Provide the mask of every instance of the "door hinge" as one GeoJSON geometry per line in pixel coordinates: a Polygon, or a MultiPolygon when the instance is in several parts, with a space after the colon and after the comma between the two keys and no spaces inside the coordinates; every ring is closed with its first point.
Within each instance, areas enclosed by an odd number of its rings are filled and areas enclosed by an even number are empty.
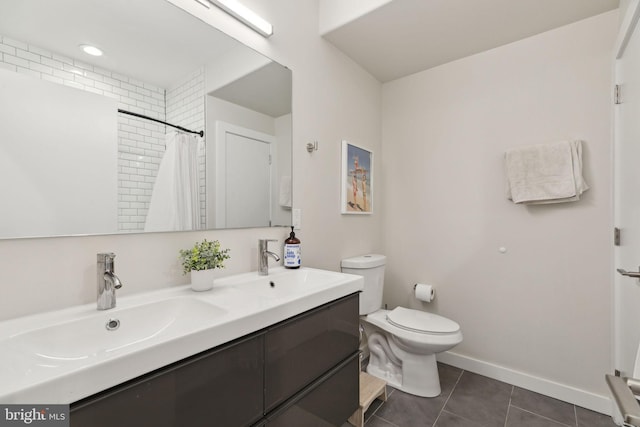
{"type": "Polygon", "coordinates": [[[614,87],[614,104],[616,104],[617,105],[622,103],[621,100],[621,85],[616,84],[614,87]]]}
{"type": "Polygon", "coordinates": [[[272,163],[272,156],[273,155],[269,154],[269,160],[268,158],[269,163],[267,164],[271,165],[272,163]]]}
{"type": "Polygon", "coordinates": [[[614,229],[614,245],[616,246],[620,246],[621,238],[621,232],[620,228],[616,227],[614,229]]]}

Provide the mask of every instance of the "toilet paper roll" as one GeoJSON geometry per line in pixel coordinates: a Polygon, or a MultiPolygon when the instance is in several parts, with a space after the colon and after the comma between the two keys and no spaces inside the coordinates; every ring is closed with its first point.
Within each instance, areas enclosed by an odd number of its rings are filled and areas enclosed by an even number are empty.
{"type": "Polygon", "coordinates": [[[416,299],[426,302],[431,302],[435,297],[435,291],[432,285],[419,283],[414,284],[414,292],[416,299]]]}

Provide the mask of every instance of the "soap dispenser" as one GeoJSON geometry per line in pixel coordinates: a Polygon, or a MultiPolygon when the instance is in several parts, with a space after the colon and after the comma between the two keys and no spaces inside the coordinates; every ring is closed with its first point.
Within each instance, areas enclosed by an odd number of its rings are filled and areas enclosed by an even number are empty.
{"type": "Polygon", "coordinates": [[[292,225],[291,232],[289,238],[284,241],[284,267],[286,268],[295,269],[300,267],[301,263],[301,242],[295,235],[294,228],[292,225]]]}

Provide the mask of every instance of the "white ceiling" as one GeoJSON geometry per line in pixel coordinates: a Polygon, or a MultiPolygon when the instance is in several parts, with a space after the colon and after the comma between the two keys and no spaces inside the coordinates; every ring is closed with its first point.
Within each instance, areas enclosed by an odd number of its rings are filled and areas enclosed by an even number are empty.
{"type": "Polygon", "coordinates": [[[210,95],[250,109],[274,117],[279,117],[291,112],[292,81],[290,72],[283,72],[283,66],[272,61],[267,65],[244,76],[239,78],[228,84],[211,92],[210,95]]]}
{"type": "Polygon", "coordinates": [[[239,46],[238,42],[166,1],[150,0],[54,0],[0,0],[0,34],[56,53],[60,55],[87,63],[150,83],[163,88],[167,88],[197,68],[239,46]],[[95,45],[104,51],[104,56],[97,58],[83,54],[77,46],[82,43],[95,45]]]}
{"type": "Polygon", "coordinates": [[[279,64],[266,60],[267,65],[241,76],[227,74],[236,70],[233,66],[239,65],[225,62],[229,57],[262,56],[206,23],[164,0],[0,0],[0,35],[68,58],[166,89],[170,88],[198,68],[206,64],[213,68],[220,66],[222,75],[233,78],[228,85],[219,89],[214,95],[274,117],[278,117],[291,111],[291,73],[279,64]],[[102,57],[92,57],[85,54],[77,47],[81,44],[91,44],[105,51],[102,57]]]}
{"type": "Polygon", "coordinates": [[[366,69],[381,82],[386,82],[503,45],[617,8],[620,0],[394,0],[382,6],[326,33],[324,37],[366,69]]]}

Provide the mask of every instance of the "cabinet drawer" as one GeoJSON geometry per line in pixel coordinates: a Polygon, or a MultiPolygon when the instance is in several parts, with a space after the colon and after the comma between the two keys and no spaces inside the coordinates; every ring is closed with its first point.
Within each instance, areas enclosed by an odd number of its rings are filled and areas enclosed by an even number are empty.
{"type": "Polygon", "coordinates": [[[70,427],[138,427],[142,425],[151,425],[159,427],[172,427],[176,425],[174,400],[175,380],[173,375],[148,375],[142,380],[104,392],[78,403],[71,405],[70,420],[70,427]]]}
{"type": "Polygon", "coordinates": [[[267,419],[266,427],[320,427],[341,426],[358,407],[359,393],[359,366],[358,355],[357,353],[305,389],[291,401],[286,403],[267,419]]]}
{"type": "Polygon", "coordinates": [[[238,426],[246,426],[261,418],[263,414],[263,336],[257,336],[219,351],[204,355],[180,367],[175,371],[176,409],[177,426],[183,427],[238,426]]]}
{"type": "Polygon", "coordinates": [[[143,426],[164,427],[200,427],[216,425],[234,427],[247,426],[263,417],[263,336],[259,335],[195,356],[174,366],[165,368],[72,405],[71,412],[71,427],[139,427],[143,426]]]}
{"type": "Polygon", "coordinates": [[[310,384],[326,372],[357,351],[359,342],[358,325],[358,294],[353,294],[337,301],[310,311],[291,320],[283,322],[268,330],[265,335],[265,412],[268,412],[297,392],[310,384]]]}

